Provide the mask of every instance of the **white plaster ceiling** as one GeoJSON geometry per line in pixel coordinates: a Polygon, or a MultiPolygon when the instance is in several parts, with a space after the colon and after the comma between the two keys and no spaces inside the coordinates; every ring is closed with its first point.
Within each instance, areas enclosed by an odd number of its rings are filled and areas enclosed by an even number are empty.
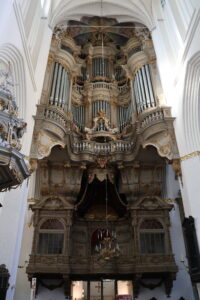
{"type": "Polygon", "coordinates": [[[116,18],[120,22],[138,22],[143,24],[147,26],[150,30],[154,25],[153,21],[152,4],[152,0],[102,0],[103,9],[101,11],[101,0],[53,0],[52,3],[50,19],[50,25],[52,29],[57,25],[61,23],[65,22],[69,20],[80,20],[84,16],[103,16],[107,17],[116,18]]]}

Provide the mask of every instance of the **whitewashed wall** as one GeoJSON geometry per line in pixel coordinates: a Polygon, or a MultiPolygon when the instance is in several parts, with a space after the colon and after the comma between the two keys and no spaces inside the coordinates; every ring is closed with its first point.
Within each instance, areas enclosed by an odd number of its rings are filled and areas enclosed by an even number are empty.
{"type": "Polygon", "coordinates": [[[164,92],[166,99],[166,103],[172,107],[172,113],[176,118],[174,123],[176,136],[179,150],[182,161],[181,165],[183,174],[183,185],[181,188],[186,217],[190,215],[195,218],[195,222],[199,244],[200,246],[200,217],[199,219],[200,207],[199,197],[200,191],[200,181],[199,177],[200,165],[200,113],[199,104],[200,94],[199,90],[200,84],[200,51],[200,3],[198,0],[186,1],[187,0],[177,1],[171,0],[165,2],[164,7],[153,6],[156,26],[152,32],[153,39],[157,57],[159,71],[164,92]]]}
{"type": "MultiPolygon", "coordinates": [[[[27,125],[27,131],[24,135],[22,141],[22,153],[29,156],[34,123],[33,116],[36,112],[36,105],[40,97],[51,37],[51,31],[48,26],[48,20],[42,19],[43,11],[39,1],[34,1],[0,0],[0,60],[11,63],[11,68],[16,86],[15,88],[16,100],[19,105],[19,116],[24,118],[27,125]],[[36,5],[36,9],[31,11],[33,15],[28,17],[29,5],[34,2],[36,5]],[[30,30],[37,25],[38,27],[28,36],[26,31],[30,26],[30,30]],[[37,18],[34,16],[37,11],[37,18]],[[33,34],[36,29],[36,35],[33,34]]],[[[21,187],[6,193],[1,193],[0,200],[3,206],[0,210],[0,264],[5,264],[11,275],[9,282],[10,284],[7,295],[7,300],[12,300],[13,298],[16,286],[16,276],[18,268],[20,251],[24,224],[24,219],[27,208],[28,180],[26,180],[21,187]]]]}

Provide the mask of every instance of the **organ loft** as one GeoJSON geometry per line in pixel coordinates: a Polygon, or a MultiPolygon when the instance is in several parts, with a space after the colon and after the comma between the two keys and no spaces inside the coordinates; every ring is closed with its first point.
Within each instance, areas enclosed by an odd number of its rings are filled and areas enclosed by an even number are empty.
{"type": "Polygon", "coordinates": [[[170,296],[177,270],[172,250],[169,231],[170,227],[169,213],[174,207],[165,199],[166,191],[166,167],[171,163],[178,176],[181,176],[177,158],[179,157],[174,135],[173,124],[170,108],[164,104],[163,94],[156,63],[156,57],[150,33],[147,28],[138,23],[119,23],[113,18],[85,17],[78,21],[69,21],[56,27],[52,39],[41,99],[37,108],[31,153],[31,164],[36,170],[34,174],[35,178],[34,200],[30,207],[33,213],[34,234],[31,254],[26,271],[29,279],[36,278],[38,295],[42,286],[48,288],[63,288],[63,294],[78,299],[90,299],[97,294],[101,300],[112,289],[112,297],[118,294],[131,294],[134,300],[138,296],[142,287],[152,288],[162,284],[167,296],[170,296]],[[126,292],[122,291],[126,281],[126,292]],[[50,287],[49,281],[53,282],[50,287]]]}

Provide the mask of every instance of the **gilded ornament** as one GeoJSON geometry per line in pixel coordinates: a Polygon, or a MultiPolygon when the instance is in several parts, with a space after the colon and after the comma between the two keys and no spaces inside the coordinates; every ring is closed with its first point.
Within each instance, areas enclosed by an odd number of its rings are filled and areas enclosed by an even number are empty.
{"type": "Polygon", "coordinates": [[[182,160],[178,159],[173,159],[172,164],[172,168],[173,166],[174,172],[175,172],[177,176],[179,176],[180,179],[182,184],[183,184],[182,179],[182,173],[180,161],[182,160]]]}
{"type": "Polygon", "coordinates": [[[180,160],[183,161],[190,159],[195,157],[200,156],[200,151],[197,151],[193,152],[184,156],[181,157],[180,160]]]}

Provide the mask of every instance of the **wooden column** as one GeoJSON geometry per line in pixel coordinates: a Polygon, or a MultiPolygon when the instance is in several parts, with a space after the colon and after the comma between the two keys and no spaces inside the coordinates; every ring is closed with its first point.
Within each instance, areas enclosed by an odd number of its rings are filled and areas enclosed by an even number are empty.
{"type": "Polygon", "coordinates": [[[87,284],[87,300],[90,300],[90,282],[88,279],[87,284]]]}
{"type": "Polygon", "coordinates": [[[116,300],[116,296],[118,295],[118,280],[115,280],[114,283],[114,288],[115,298],[116,300]]]}
{"type": "Polygon", "coordinates": [[[101,280],[101,300],[105,299],[103,297],[103,280],[101,280]]]}

